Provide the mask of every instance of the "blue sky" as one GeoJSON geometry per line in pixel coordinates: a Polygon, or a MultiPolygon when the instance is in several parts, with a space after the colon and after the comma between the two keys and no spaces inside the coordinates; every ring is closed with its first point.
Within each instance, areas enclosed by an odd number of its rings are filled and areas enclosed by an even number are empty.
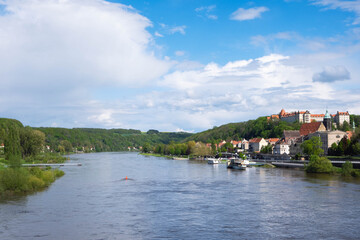
{"type": "Polygon", "coordinates": [[[86,0],[0,0],[0,83],[3,91],[0,97],[0,117],[15,118],[30,126],[121,128],[132,128],[146,131],[151,128],[163,131],[186,131],[197,132],[230,122],[239,122],[279,112],[284,107],[287,111],[308,110],[314,113],[345,111],[360,115],[358,103],[360,99],[360,1],[322,0],[228,1],[197,1],[193,0],[151,1],[126,0],[122,1],[86,0]]]}

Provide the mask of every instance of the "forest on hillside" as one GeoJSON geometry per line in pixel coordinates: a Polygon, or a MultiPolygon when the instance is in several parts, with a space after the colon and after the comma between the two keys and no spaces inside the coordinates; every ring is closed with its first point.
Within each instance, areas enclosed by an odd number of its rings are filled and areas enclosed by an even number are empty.
{"type": "Polygon", "coordinates": [[[289,123],[282,121],[269,121],[264,117],[260,117],[255,120],[250,120],[245,122],[233,123],[226,124],[219,127],[215,127],[206,131],[199,133],[193,135],[186,139],[186,141],[195,140],[193,141],[209,142],[213,142],[219,140],[240,140],[244,138],[249,139],[256,137],[271,138],[278,138],[282,137],[284,130],[299,130],[301,125],[301,124],[297,122],[293,123],[289,123]]]}
{"type": "Polygon", "coordinates": [[[44,133],[46,138],[45,139],[46,145],[49,145],[51,149],[57,150],[60,145],[61,147],[65,143],[70,142],[73,147],[81,150],[90,151],[91,148],[98,152],[109,151],[121,151],[126,150],[130,147],[138,148],[146,143],[153,144],[159,144],[157,143],[167,144],[173,141],[175,142],[179,142],[192,135],[190,133],[160,132],[154,130],[150,130],[146,133],[142,133],[140,130],[126,129],[106,129],[84,128],[75,128],[71,129],[61,128],[33,128],[44,133]]]}
{"type": "MultiPolygon", "coordinates": [[[[257,137],[268,138],[282,138],[284,130],[299,130],[302,124],[298,122],[290,123],[283,121],[277,120],[273,120],[269,121],[266,117],[259,117],[258,119],[246,121],[247,122],[231,123],[227,124],[195,134],[184,140],[187,141],[191,141],[191,140],[204,142],[210,143],[219,140],[240,140],[244,138],[249,139],[257,137]]],[[[356,127],[360,126],[360,115],[350,115],[350,123],[345,122],[342,126],[337,126],[333,125],[333,129],[339,129],[337,130],[347,131],[351,130],[352,126],[352,122],[354,122],[356,127]]]]}

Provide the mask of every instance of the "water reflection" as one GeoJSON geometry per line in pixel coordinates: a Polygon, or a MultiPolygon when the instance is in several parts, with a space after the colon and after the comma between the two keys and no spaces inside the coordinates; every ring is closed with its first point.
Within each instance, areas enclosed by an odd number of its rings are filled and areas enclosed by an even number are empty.
{"type": "Polygon", "coordinates": [[[343,181],[338,177],[308,174],[298,170],[253,168],[243,171],[227,169],[224,164],[212,165],[199,161],[181,161],[127,153],[78,154],[71,156],[73,162],[83,162],[82,168],[65,168],[66,175],[58,180],[47,190],[41,193],[0,203],[0,239],[191,239],[238,239],[295,238],[306,239],[357,238],[360,210],[356,205],[360,199],[359,185],[358,181],[343,181]],[[135,180],[131,181],[123,180],[126,176],[135,180]]]}

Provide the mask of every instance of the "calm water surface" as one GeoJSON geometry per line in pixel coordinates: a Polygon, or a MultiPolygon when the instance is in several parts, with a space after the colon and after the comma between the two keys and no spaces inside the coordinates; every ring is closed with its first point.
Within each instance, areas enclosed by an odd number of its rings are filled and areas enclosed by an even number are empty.
{"type": "Polygon", "coordinates": [[[72,162],[83,162],[83,167],[63,167],[66,174],[45,191],[32,195],[8,200],[0,202],[0,239],[161,239],[360,239],[360,182],[340,180],[334,177],[313,175],[309,176],[298,170],[250,168],[245,171],[229,170],[223,164],[214,166],[199,162],[170,160],[163,158],[142,156],[135,153],[100,153],[96,154],[71,155],[72,162]],[[127,176],[131,180],[121,180],[127,176]]]}

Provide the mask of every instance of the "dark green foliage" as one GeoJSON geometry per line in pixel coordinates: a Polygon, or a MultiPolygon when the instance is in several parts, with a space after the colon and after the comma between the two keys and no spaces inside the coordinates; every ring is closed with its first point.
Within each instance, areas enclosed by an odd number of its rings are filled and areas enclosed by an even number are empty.
{"type": "Polygon", "coordinates": [[[353,165],[350,161],[346,161],[342,166],[342,175],[345,176],[351,176],[353,171],[353,165]]]}
{"type": "Polygon", "coordinates": [[[157,134],[142,134],[140,130],[110,129],[101,129],[79,128],[70,129],[60,128],[33,128],[42,131],[46,136],[46,145],[50,145],[51,149],[56,149],[60,152],[70,150],[65,148],[61,143],[64,140],[69,141],[74,148],[84,147],[86,152],[90,151],[90,148],[95,148],[95,151],[99,152],[108,151],[125,151],[129,146],[138,148],[147,143],[151,146],[154,146],[159,143],[166,144],[170,143],[172,141],[179,142],[193,134],[187,133],[165,133],[161,132],[157,134]]]}
{"type": "Polygon", "coordinates": [[[40,153],[43,149],[45,141],[45,134],[37,130],[33,130],[33,129],[29,127],[25,127],[20,130],[20,143],[23,157],[27,157],[32,155],[36,155],[40,153]]]}
{"type": "Polygon", "coordinates": [[[233,140],[242,138],[249,139],[257,137],[270,138],[282,138],[284,130],[300,130],[300,124],[296,122],[294,123],[288,123],[283,121],[277,120],[269,120],[265,117],[261,117],[255,120],[250,120],[246,122],[235,123],[231,123],[218,127],[196,134],[186,139],[186,141],[192,140],[211,143],[212,142],[220,139],[224,140],[229,138],[233,140]]]}
{"type": "Polygon", "coordinates": [[[147,134],[159,134],[159,132],[160,131],[151,129],[147,131],[147,134]]]}
{"type": "Polygon", "coordinates": [[[9,163],[11,167],[20,167],[21,163],[21,156],[20,137],[19,128],[15,126],[9,126],[7,130],[7,131],[4,142],[5,147],[4,151],[5,155],[5,158],[9,163]]]}
{"type": "Polygon", "coordinates": [[[272,153],[273,147],[271,144],[266,145],[268,146],[263,146],[260,151],[261,153],[270,154],[272,153]]]}
{"type": "Polygon", "coordinates": [[[344,138],[338,143],[340,144],[333,143],[330,149],[329,150],[329,155],[335,156],[339,156],[348,155],[353,156],[360,155],[360,133],[358,128],[357,130],[353,135],[351,139],[351,140],[344,138]]]}
{"type": "Polygon", "coordinates": [[[303,153],[307,155],[308,156],[314,155],[318,156],[323,154],[323,149],[321,148],[322,144],[320,137],[312,137],[311,139],[304,141],[301,145],[301,147],[303,151],[303,153]]]}
{"type": "Polygon", "coordinates": [[[330,160],[325,157],[321,157],[317,155],[311,155],[309,161],[309,162],[305,168],[306,172],[311,173],[332,173],[333,171],[333,166],[330,160]]]}

